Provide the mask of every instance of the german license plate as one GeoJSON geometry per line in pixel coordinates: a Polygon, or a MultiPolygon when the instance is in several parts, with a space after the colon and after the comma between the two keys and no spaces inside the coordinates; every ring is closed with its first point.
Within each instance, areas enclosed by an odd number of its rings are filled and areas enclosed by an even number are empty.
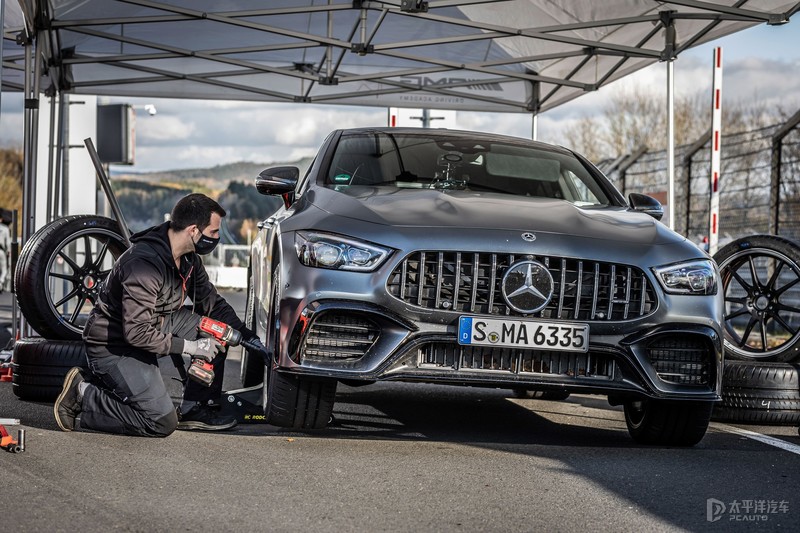
{"type": "Polygon", "coordinates": [[[551,322],[527,320],[492,319],[477,317],[461,316],[459,320],[459,330],[458,343],[464,345],[473,345],[526,348],[553,350],[587,352],[589,343],[589,324],[551,322]]]}

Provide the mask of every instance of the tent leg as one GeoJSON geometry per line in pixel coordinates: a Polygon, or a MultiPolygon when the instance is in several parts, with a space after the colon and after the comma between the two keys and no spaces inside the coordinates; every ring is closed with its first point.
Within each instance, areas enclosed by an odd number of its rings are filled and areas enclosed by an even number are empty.
{"type": "Polygon", "coordinates": [[[675,189],[674,185],[675,177],[675,167],[674,162],[675,154],[674,131],[674,61],[671,59],[667,61],[667,139],[668,143],[667,154],[668,201],[668,209],[669,213],[668,222],[669,229],[675,229],[675,189]]]}
{"type": "MultiPolygon", "coordinates": [[[[38,146],[39,92],[41,65],[41,54],[37,52],[34,43],[38,42],[35,34],[33,38],[29,38],[25,44],[24,111],[24,141],[23,174],[22,237],[21,246],[25,244],[35,231],[36,189],[36,181],[38,146]]],[[[29,336],[31,331],[23,316],[20,316],[20,331],[23,336],[29,336]]]]}
{"type": "Polygon", "coordinates": [[[34,44],[37,40],[35,36],[27,41],[25,45],[25,78],[24,91],[25,95],[24,112],[24,169],[23,202],[22,243],[24,245],[35,230],[36,184],[38,145],[39,93],[39,75],[41,67],[41,55],[36,50],[34,44]]]}

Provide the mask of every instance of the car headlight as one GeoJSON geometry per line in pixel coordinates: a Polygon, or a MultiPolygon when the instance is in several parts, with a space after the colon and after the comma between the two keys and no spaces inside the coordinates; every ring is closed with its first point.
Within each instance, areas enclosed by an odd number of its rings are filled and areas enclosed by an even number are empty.
{"type": "Polygon", "coordinates": [[[660,283],[666,292],[676,294],[709,295],[717,294],[717,278],[715,269],[711,260],[696,260],[692,261],[658,267],[653,269],[660,283]]]}
{"type": "Polygon", "coordinates": [[[377,269],[389,255],[391,250],[372,244],[334,234],[314,232],[296,232],[295,237],[295,246],[298,257],[301,263],[307,266],[331,269],[367,272],[377,269]]]}

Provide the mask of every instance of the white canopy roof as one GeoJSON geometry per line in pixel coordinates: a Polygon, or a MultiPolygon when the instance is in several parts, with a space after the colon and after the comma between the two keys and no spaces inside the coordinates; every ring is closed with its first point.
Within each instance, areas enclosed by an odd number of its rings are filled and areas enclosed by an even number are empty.
{"type": "MultiPolygon", "coordinates": [[[[19,6],[6,1],[4,37],[11,38],[25,24],[28,35],[37,35],[37,47],[46,60],[47,72],[40,88],[99,95],[170,97],[510,111],[548,110],[657,61],[671,58],[688,48],[759,23],[781,24],[800,9],[799,2],[780,0],[680,0],[665,2],[650,0],[555,1],[549,0],[396,0],[386,1],[330,0],[19,0],[19,6]],[[677,32],[673,47],[665,29],[672,24],[677,32]]],[[[6,39],[3,53],[2,89],[23,89],[23,48],[6,39]]]]}

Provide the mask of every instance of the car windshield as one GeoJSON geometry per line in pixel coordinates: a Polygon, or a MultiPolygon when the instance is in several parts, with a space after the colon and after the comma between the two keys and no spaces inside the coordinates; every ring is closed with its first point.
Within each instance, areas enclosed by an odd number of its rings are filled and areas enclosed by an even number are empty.
{"type": "Polygon", "coordinates": [[[425,189],[456,190],[559,199],[581,206],[609,205],[610,201],[600,184],[578,159],[570,154],[535,145],[494,139],[488,140],[474,136],[373,132],[344,134],[338,143],[325,178],[325,185],[336,190],[344,190],[353,186],[390,187],[401,189],[425,189]]]}

